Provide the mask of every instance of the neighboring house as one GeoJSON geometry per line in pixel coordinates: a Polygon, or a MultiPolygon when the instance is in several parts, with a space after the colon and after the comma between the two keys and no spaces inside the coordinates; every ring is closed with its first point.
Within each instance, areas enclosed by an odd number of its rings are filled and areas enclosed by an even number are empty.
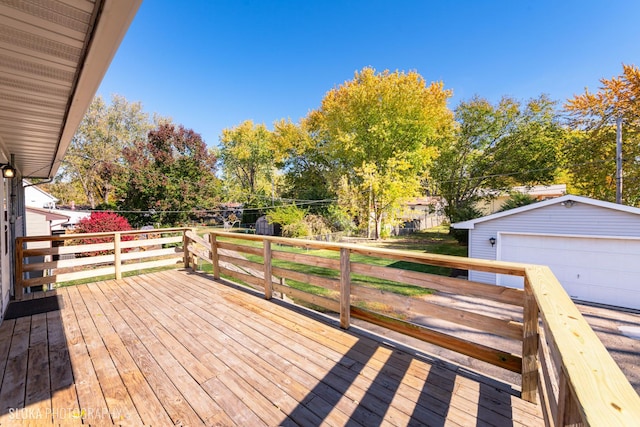
{"type": "MultiPolygon", "coordinates": [[[[539,185],[530,187],[524,186],[519,186],[511,188],[511,193],[520,193],[528,195],[539,201],[560,197],[566,194],[566,184],[555,184],[553,185],[539,185]]],[[[498,192],[494,191],[490,191],[485,193],[486,198],[484,198],[476,204],[476,208],[484,215],[488,215],[499,211],[510,197],[510,193],[503,191],[498,192]]]]}
{"type": "Polygon", "coordinates": [[[55,233],[63,233],[67,229],[73,229],[78,223],[82,219],[90,216],[91,212],[72,210],[56,209],[50,212],[57,214],[67,217],[66,221],[52,221],[52,231],[55,233]]]}
{"type": "MultiPolygon", "coordinates": [[[[469,230],[469,257],[494,260],[524,262],[534,264],[548,265],[570,296],[574,299],[636,309],[640,309],[640,209],[578,196],[567,195],[562,197],[544,201],[468,221],[453,224],[453,228],[469,230]]],[[[469,271],[469,280],[523,288],[522,278],[509,277],[474,271],[469,271]]]]}
{"type": "MultiPolygon", "coordinates": [[[[52,195],[32,184],[27,180],[23,180],[23,184],[25,197],[25,204],[26,208],[34,208],[38,210],[44,210],[50,214],[50,220],[47,220],[47,228],[38,226],[34,228],[34,222],[29,220],[29,213],[33,216],[35,211],[27,209],[26,235],[31,236],[47,234],[63,233],[67,228],[73,228],[83,218],[90,216],[90,212],[71,210],[56,209],[56,204],[59,200],[52,195]]],[[[33,220],[39,222],[40,220],[33,220]]]]}
{"type": "MultiPolygon", "coordinates": [[[[52,225],[54,222],[63,223],[68,221],[69,217],[44,209],[26,206],[26,236],[33,236],[52,235],[52,225]]],[[[29,249],[50,248],[51,242],[28,242],[26,246],[29,249]]],[[[51,255],[46,256],[32,257],[31,262],[43,262],[50,261],[51,255]]],[[[38,277],[42,277],[42,272],[27,272],[28,278],[38,277]]]]}
{"type": "Polygon", "coordinates": [[[13,258],[15,251],[15,238],[26,234],[26,197],[22,179],[35,178],[50,179],[55,175],[76,130],[92,100],[103,77],[142,0],[100,0],[102,1],[28,2],[20,1],[4,2],[0,10],[0,19],[2,30],[0,81],[2,100],[0,111],[0,167],[15,169],[15,178],[0,178],[0,200],[4,200],[0,214],[0,320],[4,314],[14,289],[13,258]]]}
{"type": "Polygon", "coordinates": [[[417,197],[410,200],[403,205],[401,216],[402,224],[393,228],[393,235],[399,235],[409,233],[416,231],[428,229],[441,225],[445,218],[442,209],[442,201],[440,197],[425,196],[427,197],[417,197]]]}
{"type": "Polygon", "coordinates": [[[50,209],[55,209],[56,204],[59,200],[52,195],[43,190],[37,186],[32,184],[29,180],[23,179],[23,184],[25,195],[25,206],[30,207],[50,209]]]}
{"type": "MultiPolygon", "coordinates": [[[[33,236],[52,235],[52,232],[55,225],[66,223],[69,221],[69,216],[54,212],[49,210],[26,206],[26,236],[33,236]]],[[[29,248],[35,248],[35,246],[29,246],[29,248]]]]}

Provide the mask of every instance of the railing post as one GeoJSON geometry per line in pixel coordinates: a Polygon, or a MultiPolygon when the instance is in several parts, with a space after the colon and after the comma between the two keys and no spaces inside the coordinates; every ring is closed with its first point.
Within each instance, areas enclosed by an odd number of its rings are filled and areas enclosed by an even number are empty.
{"type": "Polygon", "coordinates": [[[272,297],[273,284],[272,283],[272,263],[271,242],[266,238],[263,242],[263,254],[264,276],[264,287],[265,299],[270,300],[272,297]]]}
{"type": "Polygon", "coordinates": [[[188,239],[187,233],[188,229],[183,229],[183,241],[184,261],[184,265],[185,269],[190,267],[190,257],[188,248],[189,238],[188,239]]]}
{"type": "Polygon", "coordinates": [[[525,275],[524,280],[523,330],[522,369],[522,389],[521,398],[526,401],[533,403],[537,402],[538,372],[538,345],[539,339],[538,324],[539,310],[528,276],[525,275]]]}
{"type": "Polygon", "coordinates": [[[23,298],[24,291],[23,284],[23,261],[24,263],[23,254],[23,242],[22,238],[17,238],[16,243],[15,274],[15,297],[18,301],[23,298]]]}
{"type": "Polygon", "coordinates": [[[115,276],[116,280],[122,280],[121,261],[121,233],[116,232],[114,235],[114,258],[115,276]]]}
{"type": "Polygon", "coordinates": [[[220,279],[220,272],[218,252],[217,239],[216,235],[214,233],[210,233],[210,246],[211,260],[212,262],[214,279],[220,279]]]}
{"type": "Polygon", "coordinates": [[[344,329],[348,329],[350,325],[350,251],[346,248],[341,248],[340,251],[340,327],[344,329]]]}

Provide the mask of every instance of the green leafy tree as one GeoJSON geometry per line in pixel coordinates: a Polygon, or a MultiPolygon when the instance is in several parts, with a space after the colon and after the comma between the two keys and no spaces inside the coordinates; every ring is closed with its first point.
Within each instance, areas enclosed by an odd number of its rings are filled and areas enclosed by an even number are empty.
{"type": "Polygon", "coordinates": [[[288,121],[282,120],[274,123],[273,142],[284,155],[278,165],[284,172],[284,181],[281,196],[285,198],[322,201],[321,203],[309,205],[309,212],[326,214],[329,204],[325,202],[335,198],[337,193],[331,188],[331,179],[330,162],[316,144],[307,128],[307,121],[303,120],[299,125],[288,121]]]}
{"type": "Polygon", "coordinates": [[[509,198],[507,199],[498,212],[502,212],[520,207],[535,203],[537,200],[532,196],[528,194],[517,192],[515,192],[510,194],[509,198]]]}
{"type": "Polygon", "coordinates": [[[616,120],[622,118],[623,134],[623,183],[622,192],[623,200],[626,204],[640,206],[640,143],[640,102],[640,69],[633,65],[623,65],[623,74],[609,79],[601,79],[601,86],[597,92],[590,92],[587,88],[584,93],[566,101],[565,108],[569,115],[568,123],[572,130],[562,149],[566,168],[570,173],[572,180],[571,184],[580,194],[604,200],[615,201],[616,187],[616,120]]]}
{"type": "Polygon", "coordinates": [[[218,153],[221,163],[225,181],[227,196],[230,200],[244,202],[254,202],[262,196],[266,196],[269,192],[274,176],[274,167],[278,157],[273,145],[271,133],[264,124],[254,124],[250,119],[231,129],[224,129],[220,141],[220,148],[218,153]]]}
{"type": "Polygon", "coordinates": [[[445,213],[451,222],[466,220],[481,215],[474,205],[480,198],[487,197],[488,190],[508,189],[516,185],[533,185],[551,182],[556,177],[559,141],[564,135],[552,103],[545,95],[523,104],[506,96],[496,105],[477,97],[459,104],[454,115],[458,124],[456,134],[443,146],[431,169],[431,188],[446,200],[445,213]]]}
{"type": "Polygon", "coordinates": [[[328,92],[319,109],[311,112],[306,119],[306,125],[317,150],[326,163],[333,187],[349,186],[353,196],[365,193],[366,197],[353,197],[349,200],[358,202],[358,209],[351,209],[358,217],[357,222],[362,226],[368,225],[370,216],[375,222],[374,235],[377,239],[384,224],[392,224],[397,214],[394,208],[401,200],[416,195],[420,182],[430,161],[436,152],[435,146],[451,130],[452,116],[446,104],[451,92],[444,89],[442,83],[428,83],[416,72],[388,72],[377,73],[371,67],[355,73],[354,79],[328,92]]]}
{"type": "MultiPolygon", "coordinates": [[[[64,183],[78,183],[84,194],[84,200],[78,200],[79,203],[87,203],[93,208],[102,203],[107,204],[112,203],[118,192],[125,184],[126,171],[123,164],[122,151],[125,147],[129,147],[134,141],[142,139],[152,127],[148,114],[143,112],[141,103],[129,103],[123,96],[113,95],[109,105],[99,96],[95,97],[91,104],[69,146],[61,170],[59,193],[64,192],[65,188],[64,183]]],[[[60,199],[70,199],[63,194],[58,194],[60,199]]],[[[76,188],[73,184],[66,189],[76,188]]]]}
{"type": "Polygon", "coordinates": [[[129,170],[125,196],[121,205],[121,209],[145,212],[146,216],[140,214],[130,215],[130,221],[137,225],[153,222],[169,225],[184,224],[195,211],[212,207],[219,201],[220,183],[215,174],[216,168],[216,157],[210,153],[200,135],[189,129],[169,123],[162,123],[155,129],[150,131],[146,140],[138,141],[123,151],[129,170]]]}

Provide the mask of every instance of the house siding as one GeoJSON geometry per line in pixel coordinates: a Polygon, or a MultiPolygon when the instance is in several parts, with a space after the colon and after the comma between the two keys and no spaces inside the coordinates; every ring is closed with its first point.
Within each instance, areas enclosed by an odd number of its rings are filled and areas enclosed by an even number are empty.
{"type": "MultiPolygon", "coordinates": [[[[497,253],[498,243],[493,248],[488,241],[492,237],[499,239],[499,232],[531,233],[544,234],[599,236],[613,236],[640,237],[640,215],[582,203],[577,203],[569,209],[559,203],[475,224],[475,229],[470,230],[469,247],[469,256],[474,258],[489,259],[497,259],[497,253]]],[[[486,283],[496,283],[496,274],[473,271],[469,271],[470,280],[486,283]]]]}

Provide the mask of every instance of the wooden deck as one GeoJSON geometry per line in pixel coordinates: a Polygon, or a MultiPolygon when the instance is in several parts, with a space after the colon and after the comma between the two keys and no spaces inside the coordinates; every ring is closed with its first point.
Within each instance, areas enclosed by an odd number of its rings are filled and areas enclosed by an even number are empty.
{"type": "Polygon", "coordinates": [[[509,387],[399,346],[394,347],[354,328],[342,331],[333,320],[310,315],[279,302],[269,302],[247,291],[220,284],[203,275],[176,270],[55,290],[63,309],[2,322],[0,328],[0,424],[25,423],[154,425],[234,425],[253,426],[302,425],[307,426],[326,425],[535,426],[544,424],[538,407],[510,394],[509,387]]]}

